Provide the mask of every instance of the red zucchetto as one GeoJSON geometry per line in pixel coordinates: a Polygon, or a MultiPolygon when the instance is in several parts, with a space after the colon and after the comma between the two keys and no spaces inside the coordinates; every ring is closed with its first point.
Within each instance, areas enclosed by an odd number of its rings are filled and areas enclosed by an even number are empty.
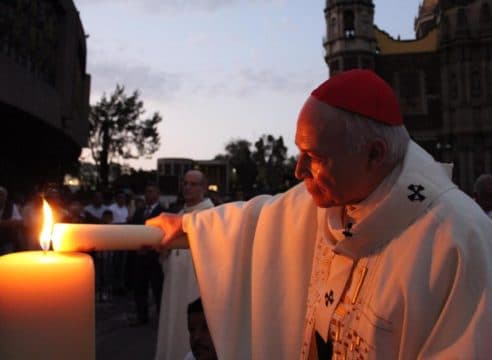
{"type": "Polygon", "coordinates": [[[372,71],[368,70],[357,69],[340,73],[332,77],[323,83],[310,94],[320,101],[343,110],[361,115],[381,123],[391,126],[396,126],[403,125],[403,120],[398,99],[392,88],[381,78],[372,71]]]}

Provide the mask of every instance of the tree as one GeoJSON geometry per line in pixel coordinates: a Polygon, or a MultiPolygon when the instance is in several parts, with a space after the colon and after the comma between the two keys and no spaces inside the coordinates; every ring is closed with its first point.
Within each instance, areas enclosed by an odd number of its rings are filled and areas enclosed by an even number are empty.
{"type": "Polygon", "coordinates": [[[258,173],[256,181],[259,188],[264,191],[269,192],[279,187],[279,185],[282,181],[283,171],[282,166],[285,159],[287,150],[283,143],[282,136],[277,140],[271,135],[262,135],[255,144],[255,150],[253,153],[253,159],[256,164],[258,173]]]}
{"type": "Polygon", "coordinates": [[[242,192],[249,196],[253,191],[255,183],[256,173],[256,167],[252,159],[250,147],[251,147],[251,143],[249,141],[242,139],[230,141],[225,147],[226,153],[225,155],[217,155],[215,159],[228,159],[232,171],[231,178],[231,190],[234,192],[242,192]]]}
{"type": "Polygon", "coordinates": [[[294,173],[296,162],[294,157],[287,158],[287,150],[281,135],[277,138],[271,135],[263,135],[255,142],[253,151],[250,150],[251,143],[246,140],[241,139],[232,141],[225,146],[226,154],[217,155],[215,159],[227,159],[232,168],[231,181],[231,188],[233,192],[242,191],[246,198],[259,193],[276,193],[284,191],[298,182],[295,178],[294,173]]]}
{"type": "Polygon", "coordinates": [[[125,172],[114,181],[113,187],[117,189],[129,189],[135,193],[140,194],[144,193],[145,188],[147,184],[152,183],[156,183],[157,177],[157,170],[144,170],[140,169],[136,170],[132,168],[130,169],[125,169],[125,172]]]}
{"type": "Polygon", "coordinates": [[[89,118],[89,137],[88,146],[91,151],[91,155],[97,166],[99,179],[103,188],[107,188],[109,180],[109,164],[126,159],[136,159],[143,156],[147,158],[158,150],[160,145],[160,138],[156,126],[163,120],[157,111],[150,118],[143,118],[144,110],[144,104],[139,98],[140,94],[135,90],[131,96],[126,95],[124,86],[117,85],[114,91],[108,99],[104,94],[99,102],[91,108],[89,118]]]}
{"type": "Polygon", "coordinates": [[[289,165],[287,157],[287,150],[281,135],[277,139],[272,135],[262,135],[255,144],[255,151],[251,154],[256,165],[257,171],[257,175],[256,179],[257,187],[261,192],[274,193],[280,192],[285,190],[289,187],[290,183],[292,169],[289,165]]]}

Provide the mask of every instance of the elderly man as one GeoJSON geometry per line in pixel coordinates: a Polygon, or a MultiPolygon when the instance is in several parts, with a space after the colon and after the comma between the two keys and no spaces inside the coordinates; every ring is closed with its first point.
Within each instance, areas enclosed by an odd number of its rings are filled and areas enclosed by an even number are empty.
{"type": "Polygon", "coordinates": [[[295,175],[304,182],[285,193],[273,197],[260,196],[244,203],[233,203],[196,214],[181,216],[168,214],[149,220],[148,224],[162,227],[165,233],[164,246],[181,246],[187,243],[178,236],[186,233],[192,252],[206,315],[219,358],[230,359],[279,359],[356,358],[383,359],[454,358],[473,359],[491,353],[492,343],[485,338],[492,330],[492,245],[490,238],[492,223],[475,203],[451,182],[441,165],[410,139],[403,123],[397,99],[390,87],[372,71],[352,70],[329,79],[313,91],[301,110],[297,124],[296,143],[300,151],[295,175]]]}
{"type": "MultiPolygon", "coordinates": [[[[156,360],[166,360],[183,359],[190,350],[190,337],[187,324],[187,305],[201,296],[197,285],[190,250],[180,250],[172,250],[164,255],[163,270],[165,277],[162,299],[157,344],[156,360]]],[[[200,170],[190,170],[185,174],[182,184],[182,192],[185,204],[181,214],[207,209],[214,206],[210,199],[204,197],[208,189],[207,179],[200,170]]]]}

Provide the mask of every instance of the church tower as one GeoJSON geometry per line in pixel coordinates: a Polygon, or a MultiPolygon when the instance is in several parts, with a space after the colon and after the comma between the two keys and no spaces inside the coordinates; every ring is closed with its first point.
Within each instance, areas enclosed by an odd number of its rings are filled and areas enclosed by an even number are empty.
{"type": "Polygon", "coordinates": [[[438,7],[439,0],[424,0],[422,4],[419,6],[419,10],[418,15],[415,19],[414,24],[415,34],[417,39],[420,39],[424,37],[433,29],[437,26],[438,19],[438,15],[439,5],[438,7]]]}
{"type": "Polygon", "coordinates": [[[372,0],[326,0],[326,6],[324,10],[326,23],[326,34],[323,43],[326,53],[325,60],[329,68],[330,76],[339,72],[355,68],[361,68],[374,69],[375,65],[376,43],[374,31],[374,5],[372,0]]]}

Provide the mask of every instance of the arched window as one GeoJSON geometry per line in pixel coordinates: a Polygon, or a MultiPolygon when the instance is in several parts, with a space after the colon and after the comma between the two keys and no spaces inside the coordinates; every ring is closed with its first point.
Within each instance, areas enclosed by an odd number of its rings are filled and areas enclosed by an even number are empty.
{"type": "Polygon", "coordinates": [[[337,18],[336,16],[332,16],[330,20],[330,25],[329,30],[333,36],[338,34],[337,27],[337,18]]]}
{"type": "Polygon", "coordinates": [[[345,10],[343,14],[344,34],[345,38],[346,38],[350,39],[355,37],[355,19],[354,12],[351,10],[345,10]]]}

